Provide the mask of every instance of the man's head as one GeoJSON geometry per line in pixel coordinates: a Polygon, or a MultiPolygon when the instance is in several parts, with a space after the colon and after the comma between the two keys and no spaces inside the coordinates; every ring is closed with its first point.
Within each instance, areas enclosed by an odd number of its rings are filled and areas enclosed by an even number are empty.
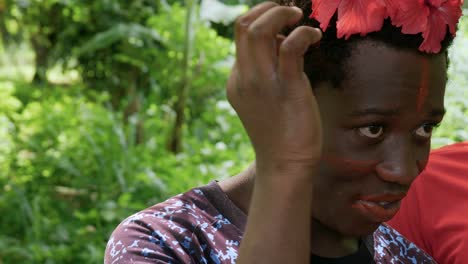
{"type": "MultiPolygon", "coordinates": [[[[403,34],[401,28],[393,26],[390,19],[385,20],[380,31],[369,33],[365,36],[354,35],[346,40],[337,38],[337,17],[335,13],[319,45],[310,48],[305,57],[304,69],[313,87],[321,112],[323,127],[323,155],[314,186],[314,202],[313,215],[316,228],[324,228],[349,236],[362,236],[371,232],[382,222],[389,220],[399,210],[399,202],[407,192],[410,185],[425,167],[428,159],[432,129],[440,123],[444,114],[444,97],[447,75],[447,49],[454,38],[448,31],[441,45],[441,51],[434,54],[423,53],[419,49],[424,40],[422,34],[403,34]]],[[[313,10],[310,0],[286,1],[281,4],[298,6],[304,11],[304,17],[298,25],[308,25],[319,28],[319,22],[309,17],[313,10]]]]}

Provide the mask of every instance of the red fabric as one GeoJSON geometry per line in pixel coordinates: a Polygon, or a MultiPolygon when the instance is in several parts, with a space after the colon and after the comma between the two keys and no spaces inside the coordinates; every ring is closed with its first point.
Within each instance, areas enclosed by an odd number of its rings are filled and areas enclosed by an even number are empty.
{"type": "Polygon", "coordinates": [[[400,211],[389,223],[394,228],[429,254],[440,264],[465,264],[468,260],[468,142],[445,147],[432,152],[426,169],[413,184],[408,195],[403,201],[400,211]]]}

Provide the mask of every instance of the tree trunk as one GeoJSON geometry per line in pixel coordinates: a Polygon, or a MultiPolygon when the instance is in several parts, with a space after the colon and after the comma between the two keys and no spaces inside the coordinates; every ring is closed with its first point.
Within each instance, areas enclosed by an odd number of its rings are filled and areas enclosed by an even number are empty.
{"type": "Polygon", "coordinates": [[[37,21],[38,32],[31,36],[31,43],[35,53],[35,64],[36,70],[32,81],[39,84],[48,82],[47,76],[47,72],[50,66],[52,66],[52,62],[49,57],[54,46],[58,41],[58,35],[60,31],[60,27],[63,22],[61,19],[63,9],[60,4],[54,2],[51,7],[41,6],[39,10],[47,19],[37,21]]]}
{"type": "Polygon", "coordinates": [[[185,43],[183,55],[183,75],[182,82],[177,92],[177,101],[174,106],[174,109],[176,116],[174,124],[170,138],[167,144],[167,149],[175,154],[180,153],[182,150],[183,127],[185,122],[185,110],[189,93],[191,86],[191,75],[190,63],[192,55],[193,43],[195,31],[192,27],[196,6],[194,0],[186,0],[187,12],[185,24],[185,43]]]}
{"type": "Polygon", "coordinates": [[[127,98],[130,100],[124,110],[123,116],[124,122],[126,125],[130,124],[129,119],[132,115],[137,115],[137,120],[135,126],[135,134],[134,143],[137,145],[144,143],[144,121],[142,117],[139,113],[141,112],[142,104],[142,96],[140,92],[139,94],[138,87],[139,83],[137,80],[138,72],[136,69],[135,71],[131,71],[130,78],[129,77],[130,82],[130,86],[127,92],[127,98]]]}
{"type": "Polygon", "coordinates": [[[176,117],[173,129],[172,130],[170,141],[168,143],[168,150],[175,154],[180,153],[182,150],[182,142],[183,130],[183,126],[185,122],[185,112],[184,112],[186,105],[186,97],[184,96],[180,97],[175,106],[176,117]]]}
{"type": "Polygon", "coordinates": [[[33,82],[37,84],[43,84],[48,82],[47,77],[48,63],[49,49],[39,35],[36,35],[31,37],[31,41],[32,47],[35,53],[35,73],[33,78],[33,82]]]}
{"type": "Polygon", "coordinates": [[[138,115],[135,127],[134,143],[137,145],[142,144],[144,141],[144,122],[140,114],[142,102],[141,101],[141,97],[136,90],[133,90],[130,94],[129,96],[130,100],[124,111],[124,123],[128,125],[130,124],[129,119],[131,117],[134,115],[138,115]]]}
{"type": "Polygon", "coordinates": [[[4,10],[0,10],[0,34],[3,46],[4,44],[4,48],[5,46],[9,46],[10,42],[10,35],[7,29],[6,24],[6,19],[5,12],[4,10]]]}

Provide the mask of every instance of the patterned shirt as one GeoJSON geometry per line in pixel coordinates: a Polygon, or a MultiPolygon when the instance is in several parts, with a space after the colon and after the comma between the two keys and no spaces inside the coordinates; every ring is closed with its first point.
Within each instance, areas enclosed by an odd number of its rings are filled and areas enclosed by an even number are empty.
{"type": "MultiPolygon", "coordinates": [[[[126,219],[115,229],[107,245],[104,264],[133,263],[145,264],[150,263],[192,263],[235,264],[238,256],[238,251],[248,217],[229,199],[216,182],[212,182],[208,185],[174,197],[164,202],[144,210],[126,219]]],[[[415,245],[389,226],[382,224],[370,237],[372,254],[376,263],[436,263],[433,259],[415,245]]]]}

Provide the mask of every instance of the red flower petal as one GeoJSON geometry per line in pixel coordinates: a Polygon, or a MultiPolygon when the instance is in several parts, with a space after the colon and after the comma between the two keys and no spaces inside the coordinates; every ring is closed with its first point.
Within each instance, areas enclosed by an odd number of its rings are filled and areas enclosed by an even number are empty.
{"type": "Polygon", "coordinates": [[[429,18],[429,22],[426,30],[423,34],[424,41],[419,48],[419,50],[428,53],[436,53],[440,52],[441,48],[441,43],[445,36],[446,35],[447,25],[444,20],[442,12],[434,11],[436,12],[432,12],[429,18]]]}
{"type": "Polygon", "coordinates": [[[338,38],[342,38],[344,35],[346,40],[353,34],[360,33],[361,36],[364,36],[368,33],[381,30],[384,19],[387,15],[387,10],[383,2],[378,0],[343,0],[338,8],[338,20],[337,24],[338,38]]]}
{"type": "Polygon", "coordinates": [[[330,21],[333,16],[338,8],[339,4],[340,4],[341,0],[313,0],[312,3],[312,13],[310,17],[320,22],[320,26],[323,31],[325,31],[328,27],[330,21]]]}
{"type": "Polygon", "coordinates": [[[427,27],[428,21],[428,17],[430,13],[429,7],[426,5],[424,0],[403,0],[398,2],[398,11],[394,12],[392,17],[391,17],[393,25],[397,27],[402,27],[402,33],[407,34],[417,34],[425,31],[427,27]]]}
{"type": "Polygon", "coordinates": [[[442,4],[442,5],[438,10],[443,19],[444,23],[448,25],[451,33],[455,36],[456,31],[456,27],[459,20],[462,14],[462,10],[461,7],[463,3],[463,1],[457,0],[449,0],[442,4]]]}
{"type": "MultiPolygon", "coordinates": [[[[456,26],[462,14],[461,6],[463,1],[457,0],[447,0],[438,7],[433,2],[434,6],[430,7],[430,14],[428,26],[426,30],[423,34],[424,42],[421,44],[420,49],[421,51],[433,53],[438,53],[441,48],[441,42],[445,37],[447,30],[448,25],[450,32],[454,35],[456,32],[456,26]]],[[[442,1],[440,0],[431,0],[434,1],[442,1]]]]}
{"type": "Polygon", "coordinates": [[[383,0],[385,6],[386,6],[388,14],[391,18],[395,17],[399,9],[399,4],[393,0],[383,0]]]}
{"type": "Polygon", "coordinates": [[[427,2],[428,2],[430,6],[435,7],[441,7],[441,5],[447,0],[427,0],[427,2]]]}

